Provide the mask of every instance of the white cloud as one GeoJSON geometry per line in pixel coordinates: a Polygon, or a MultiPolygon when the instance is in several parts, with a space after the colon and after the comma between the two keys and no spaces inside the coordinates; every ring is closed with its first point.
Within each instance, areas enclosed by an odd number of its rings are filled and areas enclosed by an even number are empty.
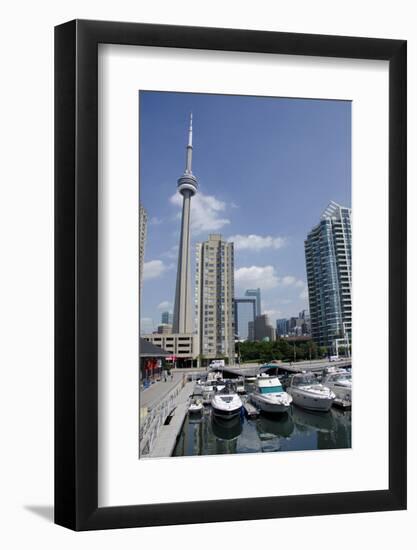
{"type": "Polygon", "coordinates": [[[269,248],[278,249],[285,245],[286,240],[282,237],[264,236],[257,235],[253,234],[247,235],[242,235],[238,234],[228,238],[228,241],[234,243],[234,248],[237,250],[251,250],[258,251],[269,248]]]}
{"type": "Polygon", "coordinates": [[[166,310],[170,311],[172,308],[172,303],[168,301],[163,301],[157,306],[158,310],[166,310]]]}
{"type": "Polygon", "coordinates": [[[148,280],[160,277],[164,272],[167,269],[163,261],[159,260],[152,260],[144,263],[143,276],[143,280],[148,280]]]}
{"type": "Polygon", "coordinates": [[[305,286],[301,293],[300,292],[299,298],[305,300],[309,299],[308,298],[308,288],[305,286]]]}
{"type": "Polygon", "coordinates": [[[243,267],[235,270],[235,283],[237,287],[242,288],[258,287],[264,290],[275,288],[279,286],[285,287],[302,288],[303,290],[300,295],[300,299],[306,293],[306,284],[301,280],[291,275],[280,277],[276,274],[276,269],[272,266],[252,266],[250,267],[243,267]]]}
{"type": "Polygon", "coordinates": [[[278,318],[282,317],[282,313],[280,310],[274,309],[267,309],[262,312],[269,316],[271,323],[272,321],[275,327],[275,323],[274,321],[278,318]]]}
{"type": "Polygon", "coordinates": [[[230,208],[237,209],[241,207],[236,203],[232,201],[230,205],[232,207],[230,208]]]}
{"type": "MultiPolygon", "coordinates": [[[[199,192],[192,198],[191,215],[191,228],[194,234],[213,231],[218,231],[226,225],[230,224],[230,220],[226,218],[221,217],[226,208],[226,204],[212,196],[199,192]]],[[[181,209],[183,200],[181,194],[177,193],[170,197],[170,202],[181,209]]],[[[179,212],[179,218],[181,215],[179,212]]]]}
{"type": "Polygon", "coordinates": [[[279,279],[276,274],[274,266],[266,266],[262,267],[258,266],[252,266],[250,267],[243,267],[235,270],[235,284],[241,288],[245,287],[249,288],[254,287],[258,287],[265,290],[276,287],[279,283],[279,279]]]}
{"type": "Polygon", "coordinates": [[[293,286],[297,288],[301,288],[304,289],[306,285],[307,284],[303,281],[291,275],[287,275],[287,276],[282,277],[281,282],[284,286],[293,286]]]}
{"type": "Polygon", "coordinates": [[[150,218],[149,223],[151,225],[159,225],[163,223],[163,220],[155,216],[150,218]]]}
{"type": "Polygon", "coordinates": [[[296,279],[294,276],[288,275],[283,277],[282,277],[281,281],[284,286],[288,286],[292,285],[296,283],[296,279]]]}

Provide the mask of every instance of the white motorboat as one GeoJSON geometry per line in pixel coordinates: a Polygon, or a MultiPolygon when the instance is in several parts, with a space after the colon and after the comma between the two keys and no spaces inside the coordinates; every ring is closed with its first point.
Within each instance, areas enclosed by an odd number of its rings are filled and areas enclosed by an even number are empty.
{"type": "Polygon", "coordinates": [[[192,414],[194,414],[202,412],[203,408],[203,404],[202,400],[198,399],[192,399],[192,400],[188,408],[188,412],[192,414]]]}
{"type": "Polygon", "coordinates": [[[244,381],[244,377],[237,379],[236,384],[236,390],[238,394],[242,394],[246,393],[246,391],[244,381]]]}
{"type": "Polygon", "coordinates": [[[320,383],[317,379],[314,374],[308,373],[301,373],[293,376],[291,379],[290,386],[286,389],[293,399],[293,403],[298,406],[309,410],[318,411],[329,411],[336,396],[331,389],[320,383]]]}
{"type": "Polygon", "coordinates": [[[254,392],[251,395],[251,400],[261,411],[269,413],[283,413],[288,411],[292,401],[292,397],[286,392],[284,390],[277,376],[270,376],[263,374],[257,378],[254,392]]]}
{"type": "Polygon", "coordinates": [[[322,380],[322,384],[331,389],[336,396],[337,399],[348,402],[352,402],[352,379],[351,372],[344,369],[340,369],[332,371],[329,370],[324,376],[322,380]]]}
{"type": "Polygon", "coordinates": [[[203,386],[202,387],[203,395],[207,397],[212,397],[214,393],[217,393],[221,391],[225,388],[225,384],[224,382],[216,381],[211,381],[213,382],[208,382],[203,386]]]}
{"type": "Polygon", "coordinates": [[[241,399],[238,394],[234,392],[230,386],[226,386],[222,391],[215,393],[211,400],[211,404],[214,415],[220,418],[229,419],[234,418],[240,415],[242,408],[243,404],[241,399]]]}

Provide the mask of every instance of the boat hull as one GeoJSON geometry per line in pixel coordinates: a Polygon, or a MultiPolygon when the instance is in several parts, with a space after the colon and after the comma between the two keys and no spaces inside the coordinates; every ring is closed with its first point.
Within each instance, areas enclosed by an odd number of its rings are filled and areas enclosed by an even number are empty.
{"type": "Polygon", "coordinates": [[[241,414],[242,406],[239,407],[235,409],[229,409],[227,410],[216,407],[212,402],[212,411],[214,415],[215,416],[219,418],[226,419],[232,419],[237,417],[241,414]]]}
{"type": "Polygon", "coordinates": [[[287,413],[290,407],[290,404],[280,403],[276,403],[263,399],[259,396],[255,394],[252,394],[251,399],[254,405],[255,405],[262,411],[268,413],[287,413]]]}
{"type": "Polygon", "coordinates": [[[293,399],[293,403],[299,407],[304,408],[308,410],[320,412],[325,412],[329,411],[334,401],[334,397],[325,397],[321,396],[311,395],[305,392],[298,392],[297,390],[293,390],[290,392],[293,399]]]}

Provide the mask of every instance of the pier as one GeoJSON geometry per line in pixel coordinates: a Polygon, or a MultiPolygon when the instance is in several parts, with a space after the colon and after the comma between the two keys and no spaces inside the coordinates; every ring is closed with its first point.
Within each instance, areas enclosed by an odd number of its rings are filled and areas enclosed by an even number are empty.
{"type": "Polygon", "coordinates": [[[247,396],[245,400],[242,399],[244,411],[245,411],[245,415],[249,418],[256,418],[259,416],[260,412],[250,401],[248,397],[247,396]]]}
{"type": "Polygon", "coordinates": [[[148,456],[149,458],[162,457],[167,457],[171,456],[176,444],[178,436],[181,430],[186,416],[188,412],[189,403],[189,399],[193,392],[195,383],[193,382],[187,382],[177,397],[175,407],[170,413],[165,420],[159,431],[156,441],[148,456]]]}
{"type": "Polygon", "coordinates": [[[347,359],[334,362],[327,360],[302,361],[291,363],[277,361],[266,364],[254,364],[246,363],[236,367],[222,366],[215,367],[209,370],[214,371],[222,372],[230,377],[235,378],[242,376],[246,378],[256,376],[262,372],[278,374],[295,374],[305,372],[321,373],[325,369],[332,367],[343,368],[351,368],[351,359],[347,359]]]}
{"type": "MultiPolygon", "coordinates": [[[[139,451],[140,457],[153,456],[154,449],[160,438],[160,436],[171,423],[175,414],[177,419],[172,423],[172,427],[176,426],[182,416],[183,422],[187,409],[183,415],[181,406],[188,398],[192,394],[195,382],[188,382],[186,375],[182,372],[173,372],[173,376],[166,381],[160,381],[156,382],[150,387],[140,392],[139,434],[139,440],[140,444],[139,451]],[[171,420],[167,423],[170,416],[171,420]]],[[[179,426],[178,431],[182,428],[179,426]]],[[[172,429],[168,431],[172,433],[172,429]]]]}
{"type": "MultiPolygon", "coordinates": [[[[277,362],[260,365],[246,364],[235,367],[221,366],[211,369],[198,368],[194,369],[173,369],[167,381],[158,381],[148,388],[140,391],[139,453],[141,458],[168,457],[173,455],[187,416],[191,396],[198,393],[203,399],[203,394],[200,387],[196,382],[200,377],[205,377],[206,373],[216,371],[221,372],[224,378],[237,378],[242,377],[246,380],[263,372],[272,375],[286,374],[290,376],[302,372],[312,372],[319,374],[329,367],[348,368],[352,365],[350,360],[336,362],[322,361],[306,361],[293,364],[277,362]]],[[[244,415],[248,421],[260,418],[260,410],[251,402],[249,394],[242,397],[244,415]]],[[[351,403],[335,399],[334,406],[340,410],[347,410],[351,408],[351,403]]],[[[211,397],[207,397],[204,404],[209,406],[211,397]]],[[[309,414],[298,410],[298,416],[309,414]]],[[[279,429],[279,421],[276,428],[269,426],[269,430],[279,429]]]]}

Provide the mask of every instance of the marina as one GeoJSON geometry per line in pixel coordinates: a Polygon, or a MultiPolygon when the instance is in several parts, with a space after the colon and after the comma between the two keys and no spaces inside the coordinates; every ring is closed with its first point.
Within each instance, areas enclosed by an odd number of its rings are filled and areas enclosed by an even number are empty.
{"type": "Polygon", "coordinates": [[[351,429],[350,370],[347,365],[337,367],[321,363],[321,369],[316,368],[308,373],[299,367],[293,375],[265,374],[277,366],[266,365],[232,370],[236,379],[225,378],[230,372],[202,372],[196,369],[192,372],[175,372],[170,382],[159,381],[151,388],[144,391],[141,404],[140,427],[140,458],[279,451],[350,448],[351,444],[351,429]],[[323,384],[326,379],[342,382],[343,393],[336,385],[331,389],[323,384]],[[150,389],[159,394],[157,405],[152,407],[152,399],[146,399],[147,395],[152,397],[150,389]]]}

